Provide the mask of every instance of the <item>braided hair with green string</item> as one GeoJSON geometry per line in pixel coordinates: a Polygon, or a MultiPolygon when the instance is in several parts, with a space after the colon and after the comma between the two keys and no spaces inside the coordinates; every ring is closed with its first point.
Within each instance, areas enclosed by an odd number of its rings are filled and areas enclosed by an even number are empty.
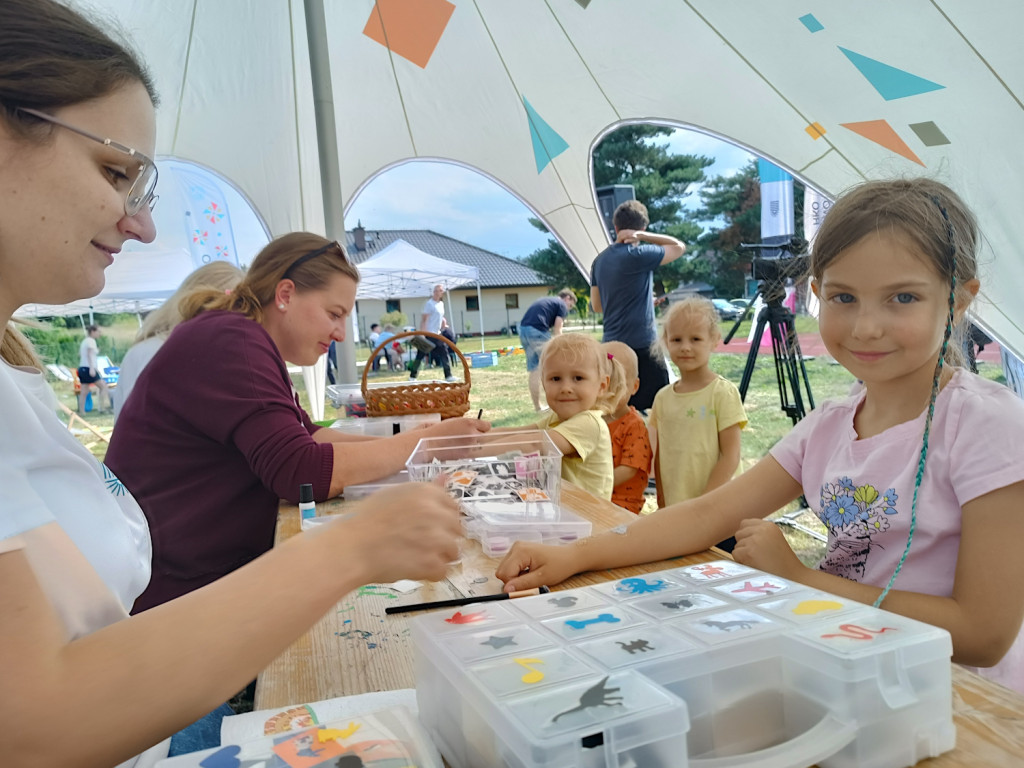
{"type": "Polygon", "coordinates": [[[931,427],[945,364],[959,365],[963,363],[963,324],[956,324],[958,299],[967,299],[966,295],[958,297],[958,289],[976,277],[978,232],[975,218],[961,198],[944,184],[930,179],[920,178],[868,182],[845,194],[829,212],[815,240],[809,266],[812,276],[820,280],[827,266],[838,258],[844,250],[871,233],[888,229],[906,236],[921,255],[932,263],[938,272],[950,285],[945,328],[932,382],[915,480],[906,546],[888,582],[874,603],[877,608],[890,592],[909,554],[917,524],[918,495],[926,467],[931,427]]]}

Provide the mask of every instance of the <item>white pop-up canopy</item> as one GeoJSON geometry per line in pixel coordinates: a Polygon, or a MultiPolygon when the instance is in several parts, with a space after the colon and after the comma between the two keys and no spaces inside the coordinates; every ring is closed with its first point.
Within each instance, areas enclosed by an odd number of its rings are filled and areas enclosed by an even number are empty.
{"type": "Polygon", "coordinates": [[[356,298],[375,298],[384,299],[430,295],[434,285],[440,284],[447,290],[479,282],[479,271],[477,267],[445,260],[427,253],[399,238],[376,255],[356,265],[361,275],[356,298]]]}
{"type": "MultiPolygon", "coordinates": [[[[482,315],[483,304],[479,282],[479,271],[477,267],[445,260],[422,251],[402,239],[398,239],[374,256],[357,265],[361,276],[356,298],[373,298],[384,299],[432,295],[433,286],[441,284],[447,293],[453,288],[476,284],[480,328],[484,327],[482,315]]],[[[448,316],[453,317],[450,293],[448,297],[448,316]]],[[[484,351],[484,340],[481,334],[481,351],[484,351]]]]}

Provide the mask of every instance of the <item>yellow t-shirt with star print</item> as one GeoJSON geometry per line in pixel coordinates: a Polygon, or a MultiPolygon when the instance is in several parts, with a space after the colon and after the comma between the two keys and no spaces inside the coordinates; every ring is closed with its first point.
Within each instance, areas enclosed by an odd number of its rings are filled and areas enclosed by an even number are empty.
{"type": "Polygon", "coordinates": [[[664,387],[656,394],[650,413],[649,426],[657,431],[657,450],[659,458],[659,480],[667,506],[702,494],[712,471],[719,458],[718,433],[734,425],[746,427],[747,419],[737,386],[720,376],[705,387],[694,392],[681,393],[675,392],[672,383],[664,387]]]}

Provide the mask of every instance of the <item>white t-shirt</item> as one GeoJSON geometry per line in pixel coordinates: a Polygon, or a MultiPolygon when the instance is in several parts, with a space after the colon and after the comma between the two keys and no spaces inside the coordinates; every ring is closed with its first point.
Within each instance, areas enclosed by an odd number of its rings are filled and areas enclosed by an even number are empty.
{"type": "Polygon", "coordinates": [[[95,338],[86,335],[85,339],[81,342],[79,351],[80,355],[79,367],[91,368],[97,366],[96,359],[98,352],[98,344],[95,338]],[[90,360],[90,352],[93,353],[90,360]]]}
{"type": "Polygon", "coordinates": [[[116,389],[113,394],[113,405],[115,424],[119,413],[136,383],[143,370],[152,359],[165,341],[165,336],[153,336],[133,345],[125,355],[120,365],[116,389]]]}
{"type": "MultiPolygon", "coordinates": [[[[117,478],[80,443],[56,417],[57,400],[40,372],[10,366],[0,360],[0,484],[4,496],[0,511],[0,556],[15,550],[23,550],[42,588],[64,626],[70,641],[127,617],[128,610],[149,581],[152,550],[148,526],[141,509],[117,478]]],[[[167,752],[165,743],[124,764],[138,767],[151,764],[167,752]]]]}
{"type": "MultiPolygon", "coordinates": [[[[911,507],[926,414],[865,439],[858,439],[852,419],[865,394],[863,390],[846,399],[821,404],[770,450],[771,454],[802,487],[806,501],[828,528],[828,552],[818,568],[829,573],[884,588],[904,551],[909,531],[911,507]]],[[[940,596],[951,596],[960,541],[962,505],[993,491],[1024,479],[1024,403],[1009,389],[959,368],[936,398],[925,471],[919,493],[916,526],[910,551],[893,588],[940,596]]],[[[979,672],[1024,694],[1024,637],[1022,633],[999,665],[979,672]]]]}
{"type": "Polygon", "coordinates": [[[444,304],[442,300],[434,301],[432,297],[426,300],[422,310],[422,315],[427,316],[425,327],[421,326],[421,330],[425,330],[432,333],[439,334],[441,330],[444,317],[444,304]]]}

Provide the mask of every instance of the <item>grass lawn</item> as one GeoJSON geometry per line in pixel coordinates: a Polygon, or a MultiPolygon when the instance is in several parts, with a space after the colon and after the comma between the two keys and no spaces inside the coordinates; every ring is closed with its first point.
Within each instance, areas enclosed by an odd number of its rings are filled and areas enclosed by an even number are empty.
{"type": "MultiPolygon", "coordinates": [[[[497,426],[520,426],[530,424],[536,417],[528,394],[525,355],[500,355],[496,366],[471,369],[470,416],[482,408],[483,416],[497,426]]],[[[772,356],[758,356],[745,403],[749,422],[743,433],[741,467],[746,469],[760,459],[792,427],[792,421],[781,409],[772,356]]],[[[828,357],[806,358],[807,376],[815,403],[845,395],[853,382],[851,375],[828,357]]],[[[787,525],[783,529],[796,552],[808,563],[816,562],[823,552],[822,542],[787,525]]],[[[724,377],[739,384],[746,360],[746,354],[714,354],[710,366],[724,377]]],[[[76,435],[102,460],[107,445],[87,430],[76,429],[76,435]]],[[[518,336],[485,337],[484,347],[487,351],[519,346],[518,336]]],[[[77,405],[69,383],[53,382],[60,401],[73,410],[77,405]]],[[[108,435],[114,429],[112,416],[88,414],[88,422],[108,435]]],[[[987,378],[1004,382],[1001,366],[979,362],[979,372],[987,378]]],[[[369,381],[378,382],[407,380],[407,374],[382,371],[370,374],[369,381]]],[[[794,519],[808,529],[823,532],[823,528],[815,516],[805,512],[794,519]]],[[[480,338],[466,338],[459,341],[459,350],[466,354],[480,351],[480,338]]],[[[798,317],[798,333],[816,332],[814,318],[798,317]]],[[[308,409],[308,400],[301,374],[293,377],[302,404],[308,409]]],[[[572,332],[589,333],[599,338],[600,330],[592,327],[575,327],[572,332]]],[[[357,360],[364,363],[370,350],[362,345],[357,351],[357,360]]],[[[745,338],[749,321],[737,331],[737,338],[745,338]]],[[[796,511],[799,506],[795,502],[778,515],[796,511]]],[[[461,365],[453,366],[454,375],[462,377],[461,365]]],[[[333,420],[333,409],[328,402],[326,417],[333,420]]],[[[434,371],[421,371],[421,379],[430,378],[434,371]]],[[[723,335],[731,329],[731,323],[722,323],[723,335]]],[[[652,499],[644,511],[652,511],[655,506],[652,499]]]]}

